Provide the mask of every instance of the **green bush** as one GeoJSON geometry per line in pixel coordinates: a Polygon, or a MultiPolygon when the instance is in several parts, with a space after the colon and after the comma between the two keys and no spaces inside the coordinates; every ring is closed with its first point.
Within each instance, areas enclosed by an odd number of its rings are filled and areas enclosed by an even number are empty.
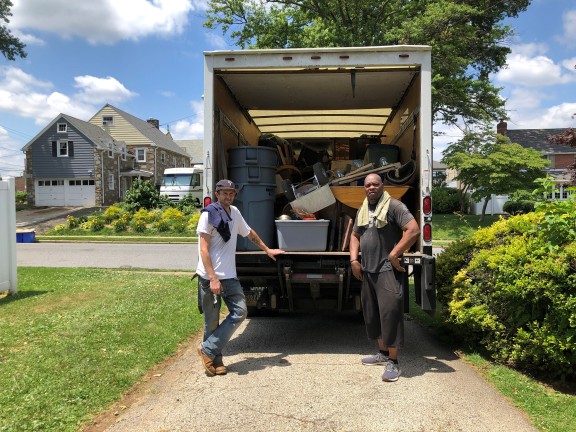
{"type": "Polygon", "coordinates": [[[121,207],[116,205],[112,205],[106,209],[104,213],[104,217],[105,221],[109,224],[120,217],[123,211],[121,207]]]}
{"type": "Polygon", "coordinates": [[[434,213],[439,214],[451,214],[460,210],[460,204],[459,197],[460,192],[457,188],[442,187],[432,188],[432,197],[433,209],[434,213]]]}
{"type": "Polygon", "coordinates": [[[26,204],[27,202],[27,192],[23,191],[17,191],[15,194],[15,198],[16,204],[26,204]]]}
{"type": "Polygon", "coordinates": [[[146,180],[135,179],[130,189],[126,191],[125,200],[125,205],[128,210],[132,212],[136,212],[140,209],[153,209],[159,207],[160,202],[162,201],[160,197],[159,192],[152,181],[146,180]]]}
{"type": "Polygon", "coordinates": [[[485,348],[495,360],[512,365],[541,377],[567,379],[576,378],[576,199],[541,203],[535,212],[500,220],[490,227],[478,230],[470,239],[452,244],[437,259],[437,280],[439,301],[447,306],[444,315],[459,334],[485,348]]]}
{"type": "Polygon", "coordinates": [[[87,221],[81,224],[82,228],[91,231],[96,232],[100,231],[104,228],[105,224],[105,218],[101,212],[96,212],[89,216],[88,215],[87,221]]]}
{"type": "Polygon", "coordinates": [[[176,203],[176,207],[180,210],[185,214],[190,214],[194,211],[201,206],[201,204],[198,199],[193,197],[192,194],[188,194],[182,199],[176,203]]]}
{"type": "Polygon", "coordinates": [[[120,232],[125,231],[128,229],[131,218],[129,213],[124,213],[117,219],[116,219],[112,222],[112,226],[115,232],[120,232]]]}
{"type": "Polygon", "coordinates": [[[528,200],[521,200],[517,201],[507,201],[503,206],[503,210],[508,213],[512,215],[524,214],[529,213],[534,211],[535,205],[534,201],[528,200]]]}

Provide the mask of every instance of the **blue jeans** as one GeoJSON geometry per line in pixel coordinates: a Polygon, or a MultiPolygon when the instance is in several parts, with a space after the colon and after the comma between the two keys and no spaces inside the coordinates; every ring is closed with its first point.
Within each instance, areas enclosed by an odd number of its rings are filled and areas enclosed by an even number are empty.
{"type": "Polygon", "coordinates": [[[198,276],[199,282],[199,287],[204,316],[204,337],[201,346],[204,353],[212,359],[218,355],[221,355],[224,347],[231,338],[233,334],[247,316],[247,307],[245,295],[238,279],[226,279],[220,280],[223,288],[222,294],[216,297],[216,302],[214,302],[214,296],[210,290],[210,281],[198,276]],[[222,299],[227,306],[229,313],[221,324],[219,322],[221,303],[222,299]]]}

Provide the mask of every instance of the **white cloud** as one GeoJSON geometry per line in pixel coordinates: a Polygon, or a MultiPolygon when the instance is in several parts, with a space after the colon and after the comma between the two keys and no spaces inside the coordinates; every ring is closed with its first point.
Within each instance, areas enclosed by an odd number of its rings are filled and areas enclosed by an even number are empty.
{"type": "Polygon", "coordinates": [[[132,97],[136,94],[128,90],[113,77],[101,78],[89,76],[74,77],[75,85],[79,90],[76,94],[68,95],[53,90],[53,85],[49,82],[38,80],[33,76],[15,67],[0,67],[0,110],[11,114],[34,119],[37,125],[43,126],[60,113],[66,113],[83,120],[88,120],[99,107],[106,102],[120,103],[132,97]]]}
{"type": "Polygon", "coordinates": [[[208,45],[214,50],[223,50],[230,49],[230,45],[223,36],[215,33],[216,32],[212,30],[204,34],[204,38],[208,45]]]}
{"type": "Polygon", "coordinates": [[[112,44],[120,40],[137,40],[152,35],[164,36],[182,33],[188,21],[188,15],[191,10],[205,8],[205,2],[186,0],[120,0],[79,1],[59,0],[13,0],[10,28],[26,37],[27,33],[38,31],[53,33],[65,38],[80,37],[93,44],[112,44]]]}
{"type": "Polygon", "coordinates": [[[559,38],[559,42],[567,45],[572,47],[576,46],[576,10],[572,10],[565,13],[562,18],[563,22],[563,35],[559,38]]]}
{"type": "Polygon", "coordinates": [[[523,113],[519,116],[512,115],[513,126],[509,125],[509,129],[539,129],[560,128],[575,127],[576,123],[574,116],[576,113],[576,103],[563,103],[561,104],[526,113],[523,113]]]}
{"type": "Polygon", "coordinates": [[[561,65],[557,64],[547,56],[535,53],[542,50],[541,46],[530,44],[511,48],[512,52],[507,58],[508,67],[495,74],[495,80],[505,84],[519,85],[529,87],[540,87],[561,84],[565,84],[576,81],[576,73],[573,71],[567,72],[561,65]]]}
{"type": "Polygon", "coordinates": [[[129,91],[126,87],[113,77],[99,78],[87,75],[73,78],[76,82],[75,87],[80,89],[77,95],[78,100],[87,103],[94,104],[115,103],[127,100],[137,95],[136,93],[129,91]]]}
{"type": "Polygon", "coordinates": [[[178,140],[185,139],[202,139],[204,135],[204,110],[203,101],[191,101],[191,107],[194,113],[191,121],[185,120],[181,120],[170,126],[170,131],[174,139],[178,140]]]}

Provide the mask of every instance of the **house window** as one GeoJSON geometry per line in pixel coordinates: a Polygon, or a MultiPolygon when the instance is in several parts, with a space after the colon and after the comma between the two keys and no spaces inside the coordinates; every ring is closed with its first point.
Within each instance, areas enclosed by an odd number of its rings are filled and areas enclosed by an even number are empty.
{"type": "Polygon", "coordinates": [[[66,133],[67,131],[67,123],[58,123],[57,126],[57,132],[60,133],[66,133]]]}
{"type": "Polygon", "coordinates": [[[114,124],[114,120],[113,116],[103,116],[102,119],[102,125],[105,126],[113,126],[114,124]]]}
{"type": "Polygon", "coordinates": [[[114,145],[112,142],[108,143],[108,154],[109,158],[113,158],[114,148],[113,149],[114,145]]]}
{"type": "Polygon", "coordinates": [[[115,179],[114,174],[112,171],[109,171],[108,178],[108,189],[110,190],[114,190],[115,183],[115,179]]]}
{"type": "Polygon", "coordinates": [[[164,163],[166,162],[166,154],[163,150],[161,153],[161,162],[164,163]]]}
{"type": "Polygon", "coordinates": [[[126,145],[122,145],[122,160],[125,161],[127,160],[127,150],[126,145]]]}
{"type": "Polygon", "coordinates": [[[60,141],[58,142],[57,151],[57,157],[68,157],[69,155],[69,142],[67,141],[60,141]]]}
{"type": "Polygon", "coordinates": [[[136,150],[136,158],[137,162],[146,162],[146,149],[144,148],[139,148],[137,149],[136,150]]]}

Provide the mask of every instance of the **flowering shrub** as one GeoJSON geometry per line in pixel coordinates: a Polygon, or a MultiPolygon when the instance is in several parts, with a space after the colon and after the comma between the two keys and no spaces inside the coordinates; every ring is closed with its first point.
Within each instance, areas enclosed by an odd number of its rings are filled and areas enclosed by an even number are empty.
{"type": "Polygon", "coordinates": [[[112,228],[113,226],[115,232],[119,232],[126,231],[129,225],[130,221],[130,217],[129,213],[124,213],[117,219],[112,222],[112,228]]]}
{"type": "Polygon", "coordinates": [[[104,215],[105,222],[109,224],[120,217],[123,211],[122,208],[116,205],[112,205],[105,210],[104,215]]]}
{"type": "Polygon", "coordinates": [[[576,193],[570,199],[563,201],[550,201],[537,205],[535,212],[500,220],[490,227],[478,230],[470,239],[450,246],[438,257],[437,268],[439,295],[446,308],[444,315],[459,333],[471,342],[480,344],[488,350],[494,359],[547,378],[576,378],[576,193]]]}
{"type": "Polygon", "coordinates": [[[75,218],[71,215],[68,215],[66,219],[67,221],[68,228],[73,229],[73,228],[77,228],[80,224],[81,222],[80,220],[75,218]]]}

